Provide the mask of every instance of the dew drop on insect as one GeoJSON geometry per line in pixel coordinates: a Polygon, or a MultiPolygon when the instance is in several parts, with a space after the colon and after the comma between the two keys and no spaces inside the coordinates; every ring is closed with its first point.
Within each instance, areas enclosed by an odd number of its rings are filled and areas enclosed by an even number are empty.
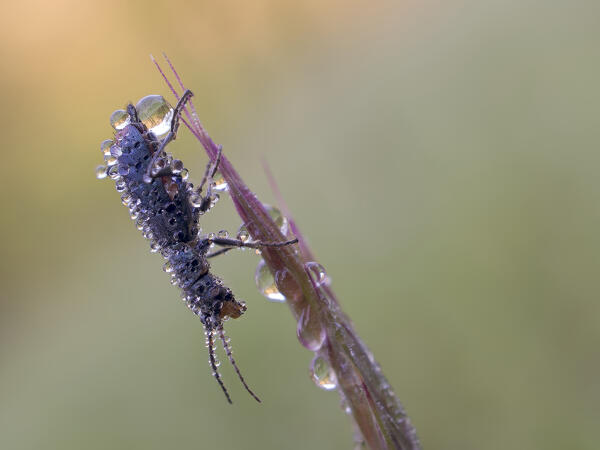
{"type": "Polygon", "coordinates": [[[101,165],[96,168],[95,173],[97,179],[103,179],[107,177],[107,167],[102,165],[101,165]]]}
{"type": "Polygon", "coordinates": [[[276,207],[266,204],[263,205],[271,218],[279,228],[283,235],[287,235],[289,229],[288,222],[287,218],[283,216],[280,210],[276,207]]]}
{"type": "Polygon", "coordinates": [[[110,139],[107,139],[102,142],[100,147],[102,152],[105,156],[107,156],[111,154],[111,147],[114,143],[114,141],[110,139]]]}
{"type": "Polygon", "coordinates": [[[131,195],[126,193],[121,196],[121,200],[123,204],[124,205],[128,207],[132,200],[132,196],[131,195]]]}
{"type": "Polygon", "coordinates": [[[118,171],[118,166],[116,165],[112,165],[114,166],[110,166],[107,171],[107,175],[112,179],[115,180],[121,177],[119,176],[118,171]]]}
{"type": "Polygon", "coordinates": [[[330,285],[331,281],[325,270],[323,266],[316,262],[312,261],[305,264],[306,269],[309,273],[315,285],[315,287],[328,286],[330,285]]]}
{"type": "Polygon", "coordinates": [[[166,262],[163,266],[163,271],[167,273],[169,273],[173,271],[172,265],[168,262],[166,262]]]}
{"type": "Polygon", "coordinates": [[[193,192],[189,197],[190,202],[193,207],[198,208],[202,205],[202,196],[196,192],[193,192]]]}
{"type": "Polygon", "coordinates": [[[285,302],[286,298],[277,288],[273,275],[263,259],[261,259],[257,266],[255,274],[255,280],[258,290],[269,300],[275,302],[285,302]]]}
{"type": "Polygon", "coordinates": [[[318,355],[313,358],[310,367],[310,373],[313,380],[318,387],[325,390],[331,390],[337,388],[337,383],[335,374],[326,359],[319,355],[318,355]]]}
{"type": "Polygon", "coordinates": [[[212,190],[216,192],[224,192],[228,190],[228,185],[223,176],[218,170],[213,177],[212,190]]]}
{"type": "Polygon", "coordinates": [[[121,147],[117,145],[112,145],[114,146],[110,147],[109,154],[117,158],[121,156],[122,154],[122,149],[121,147]]]}
{"type": "Polygon", "coordinates": [[[229,237],[229,234],[227,230],[221,230],[218,232],[218,236],[219,238],[223,238],[225,239],[229,237]]]}
{"type": "Polygon", "coordinates": [[[128,114],[125,110],[116,110],[111,114],[110,119],[111,126],[116,130],[121,130],[130,123],[130,118],[128,114]]]}
{"type": "Polygon", "coordinates": [[[160,248],[160,246],[158,242],[155,241],[150,244],[150,250],[152,253],[156,253],[160,248]]]}
{"type": "Polygon", "coordinates": [[[180,160],[173,160],[171,167],[172,173],[176,175],[180,174],[184,167],[183,162],[180,160]]]}
{"type": "Polygon", "coordinates": [[[189,173],[187,169],[183,168],[180,172],[179,176],[181,177],[183,181],[186,181],[188,179],[189,175],[189,173]]]}
{"type": "Polygon", "coordinates": [[[106,163],[108,166],[112,166],[116,164],[117,162],[118,161],[116,157],[112,156],[111,156],[106,159],[106,163]]]}
{"type": "Polygon", "coordinates": [[[140,120],[155,136],[159,138],[169,132],[173,115],[173,110],[166,100],[161,95],[149,95],[139,100],[135,107],[137,111],[140,120]]]}

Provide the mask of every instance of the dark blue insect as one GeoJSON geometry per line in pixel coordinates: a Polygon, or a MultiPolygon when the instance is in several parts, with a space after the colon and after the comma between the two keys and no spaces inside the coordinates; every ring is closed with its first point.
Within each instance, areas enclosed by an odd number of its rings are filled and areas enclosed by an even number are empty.
{"type": "Polygon", "coordinates": [[[200,319],[205,329],[211,369],[230,404],[231,400],[217,369],[214,346],[215,335],[219,336],[228,357],[244,387],[260,403],[259,399],[248,387],[233,358],[223,327],[223,320],[240,317],[246,310],[245,303],[236,300],[231,290],[217,277],[210,273],[208,258],[237,247],[259,248],[266,246],[277,247],[297,243],[297,239],[279,243],[266,243],[211,235],[199,236],[198,217],[209,210],[216,200],[211,181],[217,170],[221,155],[221,150],[214,163],[208,165],[204,176],[198,188],[187,181],[187,173],[180,160],[173,160],[172,156],[164,151],[166,145],[176,137],[180,113],[185,103],[192,95],[191,91],[186,91],[172,112],[168,133],[162,140],[158,140],[140,119],[137,108],[129,104],[123,118],[126,125],[115,133],[107,160],[109,166],[99,171],[115,180],[117,189],[122,195],[123,203],[127,206],[138,227],[151,242],[151,250],[160,252],[166,260],[165,270],[172,273],[173,283],[179,286],[187,305],[200,319]],[[209,253],[213,244],[225,247],[220,251],[209,253]],[[203,194],[205,183],[207,187],[203,194]]]}

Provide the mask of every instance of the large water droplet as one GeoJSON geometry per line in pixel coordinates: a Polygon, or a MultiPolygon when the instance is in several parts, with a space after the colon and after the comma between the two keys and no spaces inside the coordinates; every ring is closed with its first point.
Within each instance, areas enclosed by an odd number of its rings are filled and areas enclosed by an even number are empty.
{"type": "Polygon", "coordinates": [[[315,287],[328,286],[330,285],[331,281],[325,270],[323,266],[316,262],[312,261],[305,264],[306,269],[309,273],[315,285],[315,287]]]}
{"type": "Polygon", "coordinates": [[[119,130],[123,129],[127,125],[130,123],[130,118],[128,113],[124,110],[116,110],[111,114],[110,118],[110,122],[114,129],[119,130]]]}
{"type": "Polygon", "coordinates": [[[310,366],[310,373],[313,380],[318,387],[325,390],[331,390],[337,388],[337,381],[335,373],[332,369],[327,360],[318,354],[313,359],[310,366]]]}
{"type": "Polygon", "coordinates": [[[161,95],[148,95],[139,100],[136,106],[137,113],[140,120],[153,134],[159,138],[169,132],[173,115],[173,110],[166,100],[161,95]]]}
{"type": "Polygon", "coordinates": [[[275,302],[284,302],[286,299],[284,295],[277,289],[273,275],[263,259],[261,259],[257,266],[255,274],[255,280],[258,290],[269,300],[275,302]]]}

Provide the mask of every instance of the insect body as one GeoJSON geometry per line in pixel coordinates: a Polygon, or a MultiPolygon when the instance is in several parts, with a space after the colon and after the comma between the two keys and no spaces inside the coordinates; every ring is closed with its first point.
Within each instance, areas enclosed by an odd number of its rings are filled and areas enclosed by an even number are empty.
{"type": "Polygon", "coordinates": [[[168,134],[160,141],[139,117],[145,104],[160,102],[161,96],[147,96],[139,102],[137,108],[130,104],[126,112],[121,112],[123,126],[118,126],[112,145],[103,143],[108,164],[106,172],[116,183],[117,190],[121,192],[123,203],[127,205],[138,227],[151,242],[151,249],[160,252],[166,260],[165,270],[172,273],[173,282],[181,288],[183,298],[189,307],[200,319],[205,329],[209,354],[209,362],[215,377],[231,404],[231,400],[218,372],[214,348],[214,337],[218,335],[229,359],[244,386],[256,400],[260,401],[246,384],[231,354],[231,350],[223,329],[223,320],[240,317],[246,310],[245,303],[236,300],[231,290],[217,277],[210,273],[209,250],[215,244],[226,248],[245,247],[280,246],[294,243],[298,240],[279,243],[251,242],[214,235],[199,236],[198,218],[214,204],[215,198],[210,182],[217,169],[220,158],[220,153],[214,164],[209,164],[200,186],[196,189],[187,180],[187,172],[180,161],[172,159],[171,155],[164,152],[165,146],[175,138],[180,111],[192,94],[188,90],[172,112],[168,134]],[[206,193],[202,194],[203,185],[208,181],[206,193]]]}

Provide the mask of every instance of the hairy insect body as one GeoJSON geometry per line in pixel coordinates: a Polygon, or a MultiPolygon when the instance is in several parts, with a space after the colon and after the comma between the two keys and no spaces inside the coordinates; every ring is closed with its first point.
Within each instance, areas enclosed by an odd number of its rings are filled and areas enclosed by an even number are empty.
{"type": "Polygon", "coordinates": [[[148,182],[144,180],[154,152],[158,151],[159,143],[141,122],[136,122],[132,116],[132,122],[116,133],[115,144],[111,150],[112,155],[117,158],[116,171],[120,176],[117,181],[117,188],[121,190],[146,237],[152,241],[153,248],[159,251],[167,261],[166,269],[172,273],[177,285],[181,288],[183,297],[191,310],[197,314],[208,332],[218,329],[225,317],[239,317],[246,309],[244,304],[236,301],[231,290],[223,285],[221,280],[209,272],[210,266],[206,257],[210,247],[209,238],[198,238],[198,220],[200,208],[193,206],[190,197],[194,194],[193,185],[184,180],[182,176],[173,174],[157,177],[148,182]]]}

